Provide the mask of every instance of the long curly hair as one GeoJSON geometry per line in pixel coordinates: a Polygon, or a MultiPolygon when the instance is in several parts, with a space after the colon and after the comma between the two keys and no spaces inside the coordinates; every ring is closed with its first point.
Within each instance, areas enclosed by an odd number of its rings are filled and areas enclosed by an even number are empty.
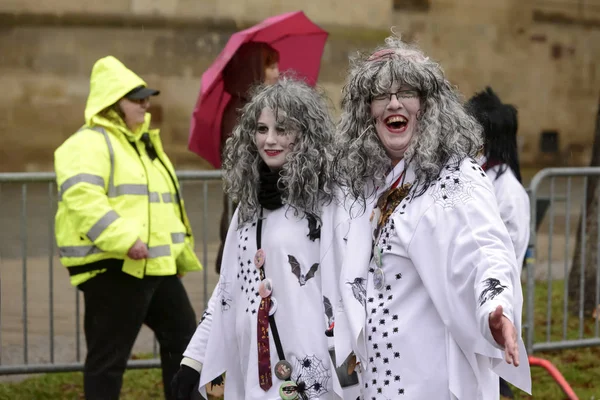
{"type": "Polygon", "coordinates": [[[238,208],[240,226],[256,217],[259,208],[258,193],[260,184],[259,167],[263,162],[257,150],[256,135],[260,114],[265,107],[273,110],[279,123],[285,127],[286,132],[296,132],[295,144],[279,173],[278,186],[282,193],[282,202],[292,207],[296,214],[305,213],[316,217],[320,216],[320,207],[332,199],[331,165],[333,158],[333,148],[335,127],[330,116],[330,103],[322,92],[293,77],[284,76],[274,85],[260,85],[251,90],[251,100],[244,106],[239,120],[225,146],[223,166],[224,172],[224,189],[234,203],[239,203],[238,208]]]}
{"type": "Polygon", "coordinates": [[[374,187],[383,184],[391,166],[391,161],[377,135],[375,125],[376,121],[370,109],[372,98],[388,92],[393,83],[405,84],[419,91],[421,105],[414,135],[404,155],[404,159],[414,168],[416,176],[415,195],[420,195],[439,175],[443,167],[450,163],[459,164],[464,158],[475,156],[482,146],[481,127],[465,110],[458,92],[445,77],[439,64],[426,57],[418,47],[403,42],[399,37],[392,36],[385,39],[385,44],[370,54],[360,54],[351,60],[349,75],[342,91],[342,116],[337,129],[336,142],[337,154],[334,168],[337,181],[356,199],[363,201],[374,193],[374,187]]]}

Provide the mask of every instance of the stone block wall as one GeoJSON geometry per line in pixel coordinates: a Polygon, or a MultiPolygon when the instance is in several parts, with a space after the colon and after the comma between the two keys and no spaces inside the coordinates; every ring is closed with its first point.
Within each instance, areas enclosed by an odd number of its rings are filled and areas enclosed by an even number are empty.
{"type": "Polygon", "coordinates": [[[368,0],[307,0],[301,4],[287,0],[105,0],[101,2],[88,0],[5,0],[0,3],[0,136],[0,171],[51,171],[53,150],[83,123],[83,111],[89,87],[89,76],[93,63],[100,57],[113,54],[162,93],[154,102],[153,113],[161,130],[166,149],[178,168],[206,168],[207,164],[186,150],[189,122],[197,98],[201,74],[217,56],[231,34],[269,16],[302,8],[308,16],[331,33],[323,58],[319,84],[324,87],[337,108],[349,56],[358,50],[370,49],[382,41],[391,29],[420,44],[431,57],[439,61],[450,79],[466,97],[490,84],[506,102],[514,103],[519,109],[521,158],[524,165],[534,165],[545,159],[539,151],[540,133],[545,130],[558,130],[560,153],[547,162],[563,165],[584,165],[588,163],[600,92],[600,14],[591,10],[577,15],[560,8],[545,9],[539,2],[476,0],[368,0]]]}

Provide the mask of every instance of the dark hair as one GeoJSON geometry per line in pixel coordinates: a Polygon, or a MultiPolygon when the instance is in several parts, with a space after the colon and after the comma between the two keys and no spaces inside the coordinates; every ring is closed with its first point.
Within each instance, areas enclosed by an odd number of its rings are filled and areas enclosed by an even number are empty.
{"type": "Polygon", "coordinates": [[[264,62],[263,64],[265,68],[269,67],[274,64],[279,62],[280,59],[279,52],[268,45],[265,45],[262,49],[263,60],[264,62]]]}
{"type": "Polygon", "coordinates": [[[507,104],[503,104],[500,99],[490,87],[486,87],[485,91],[477,93],[467,102],[466,106],[468,110],[478,121],[483,126],[484,134],[484,152],[488,163],[493,164],[501,164],[497,177],[501,176],[509,166],[520,183],[522,181],[519,164],[516,138],[518,127],[517,110],[513,105],[507,104]]]}
{"type": "Polygon", "coordinates": [[[98,113],[98,115],[118,124],[125,124],[125,114],[121,108],[119,104],[120,100],[115,103],[107,107],[98,113]]]}

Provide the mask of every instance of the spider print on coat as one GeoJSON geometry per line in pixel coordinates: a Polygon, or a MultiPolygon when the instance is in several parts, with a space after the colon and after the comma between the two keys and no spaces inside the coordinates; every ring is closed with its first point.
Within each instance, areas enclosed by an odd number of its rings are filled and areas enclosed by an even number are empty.
{"type": "Polygon", "coordinates": [[[360,277],[356,277],[353,282],[346,282],[346,284],[350,285],[352,290],[353,295],[358,302],[365,306],[366,294],[365,279],[360,277]]]}
{"type": "MultiPolygon", "coordinates": [[[[403,382],[399,374],[395,371],[393,366],[401,359],[400,350],[393,345],[398,341],[397,336],[400,332],[401,316],[393,311],[395,294],[398,292],[399,286],[402,282],[402,273],[396,270],[386,274],[386,283],[382,290],[374,290],[369,292],[366,304],[366,329],[365,333],[367,345],[367,362],[363,376],[365,399],[375,398],[380,399],[388,398],[384,394],[388,396],[392,393],[394,399],[404,394],[403,382]]],[[[371,268],[368,274],[373,274],[375,269],[371,268]]],[[[369,281],[373,276],[369,275],[369,281]]]]}
{"type": "MultiPolygon", "coordinates": [[[[251,239],[255,234],[255,230],[250,230],[248,226],[239,230],[238,241],[238,271],[237,278],[238,286],[243,295],[246,299],[245,312],[251,314],[256,314],[260,303],[259,294],[257,289],[260,282],[260,277],[258,271],[255,266],[253,260],[255,250],[255,246],[250,243],[251,239]]],[[[252,227],[257,226],[253,222],[252,227]]]]}
{"type": "Polygon", "coordinates": [[[432,196],[437,204],[441,206],[445,209],[452,209],[461,204],[465,204],[472,199],[471,193],[473,189],[473,185],[471,181],[465,178],[460,170],[450,169],[446,173],[446,174],[438,178],[433,191],[432,196]]]}
{"type": "Polygon", "coordinates": [[[394,385],[400,381],[400,377],[394,374],[389,367],[380,369],[369,367],[371,370],[375,369],[376,373],[371,373],[368,379],[366,379],[364,384],[365,390],[363,391],[364,399],[375,400],[393,400],[404,394],[404,388],[394,388],[392,391],[394,395],[393,397],[389,397],[383,394],[390,394],[390,387],[394,387],[394,385]]]}
{"type": "MultiPolygon", "coordinates": [[[[227,311],[231,308],[231,304],[233,300],[230,293],[230,283],[224,280],[223,276],[221,276],[221,280],[219,281],[219,285],[217,295],[221,308],[223,312],[227,311]]],[[[204,315],[203,318],[204,320],[204,315]]]]}
{"type": "Polygon", "coordinates": [[[329,366],[325,365],[323,361],[314,355],[308,356],[301,358],[293,357],[293,364],[291,380],[296,382],[301,399],[307,400],[316,399],[328,392],[329,381],[332,376],[329,366]]]}
{"type": "Polygon", "coordinates": [[[471,166],[470,166],[474,171],[478,172],[481,177],[487,177],[486,173],[485,172],[481,167],[478,162],[473,159],[468,160],[470,161],[471,166]]]}
{"type": "MultiPolygon", "coordinates": [[[[377,245],[381,250],[382,254],[386,253],[391,251],[392,249],[391,239],[396,232],[395,227],[394,218],[389,218],[384,226],[381,231],[377,240],[377,245]]],[[[402,206],[400,205],[396,208],[398,209],[402,206]]]]}
{"type": "Polygon", "coordinates": [[[298,278],[298,283],[302,286],[306,285],[307,281],[315,276],[319,266],[319,263],[315,263],[310,267],[309,271],[305,274],[302,273],[302,269],[299,262],[297,260],[293,255],[288,255],[288,261],[291,267],[291,272],[298,278]]]}
{"type": "Polygon", "coordinates": [[[492,300],[501,293],[508,287],[502,284],[499,280],[495,278],[489,278],[484,281],[486,286],[483,290],[479,297],[479,307],[486,303],[488,300],[492,300]]]}

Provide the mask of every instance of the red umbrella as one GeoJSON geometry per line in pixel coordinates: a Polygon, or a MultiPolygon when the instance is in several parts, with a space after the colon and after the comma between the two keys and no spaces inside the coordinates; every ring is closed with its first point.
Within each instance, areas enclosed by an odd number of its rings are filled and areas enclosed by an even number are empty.
{"type": "Polygon", "coordinates": [[[295,71],[295,75],[306,80],[308,84],[314,85],[318,77],[321,59],[328,33],[308,19],[302,11],[283,14],[269,18],[254,26],[242,31],[233,34],[224,48],[215,61],[202,76],[200,94],[192,117],[188,148],[206,160],[216,168],[221,168],[220,139],[223,112],[231,97],[224,89],[223,76],[223,69],[242,45],[249,42],[259,42],[266,43],[279,52],[279,69],[283,72],[290,70],[295,71]]]}

